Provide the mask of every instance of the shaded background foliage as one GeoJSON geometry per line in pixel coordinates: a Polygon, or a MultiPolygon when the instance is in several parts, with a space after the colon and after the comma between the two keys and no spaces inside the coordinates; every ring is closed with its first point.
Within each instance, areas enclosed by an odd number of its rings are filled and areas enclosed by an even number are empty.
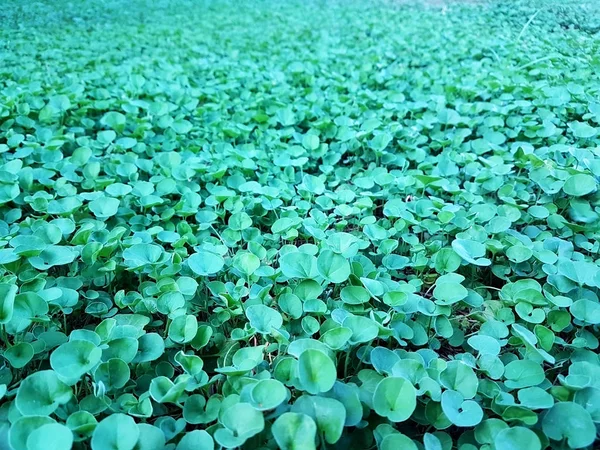
{"type": "Polygon", "coordinates": [[[16,449],[136,449],[271,448],[490,449],[593,448],[600,419],[598,213],[600,102],[597,5],[593,2],[498,2],[429,4],[398,2],[59,1],[27,3],[7,0],[0,9],[0,119],[0,319],[2,346],[0,377],[0,447],[16,449]]]}

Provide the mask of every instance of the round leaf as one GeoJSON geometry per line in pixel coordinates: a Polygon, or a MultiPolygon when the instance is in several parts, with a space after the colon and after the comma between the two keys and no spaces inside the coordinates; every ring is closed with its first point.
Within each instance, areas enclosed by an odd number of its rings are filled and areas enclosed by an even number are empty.
{"type": "Polygon", "coordinates": [[[31,360],[34,355],[34,349],[32,345],[26,342],[22,342],[6,349],[3,355],[9,362],[13,368],[19,369],[25,366],[31,360]]]}
{"type": "Polygon", "coordinates": [[[117,214],[118,208],[120,203],[118,199],[110,197],[100,197],[90,202],[89,207],[90,211],[99,219],[105,219],[113,216],[117,214]]]}
{"type": "Polygon", "coordinates": [[[378,383],[373,396],[373,403],[375,411],[381,416],[385,417],[394,422],[401,422],[407,420],[412,414],[416,407],[416,391],[413,385],[406,379],[399,377],[389,377],[383,379],[378,383]]]}
{"type": "Polygon", "coordinates": [[[285,401],[287,395],[287,391],[284,385],[279,381],[272,379],[264,379],[255,384],[251,391],[252,406],[256,409],[263,411],[275,408],[285,401]]]}
{"type": "Polygon", "coordinates": [[[471,427],[480,423],[483,417],[483,411],[479,405],[479,404],[472,400],[465,400],[462,394],[455,391],[449,390],[443,392],[441,398],[441,404],[443,412],[454,425],[461,427],[471,427]]]}
{"type": "Polygon", "coordinates": [[[289,278],[302,278],[309,279],[314,278],[318,275],[317,268],[317,260],[314,256],[301,252],[298,251],[287,253],[281,257],[279,261],[282,273],[289,278]]]}
{"type": "Polygon", "coordinates": [[[108,416],[97,425],[93,433],[91,441],[92,450],[133,450],[137,444],[140,434],[140,430],[134,420],[129,416],[120,413],[116,413],[108,416]]]}
{"type": "Polygon", "coordinates": [[[272,330],[281,328],[283,324],[283,318],[279,312],[271,308],[264,305],[253,305],[246,308],[246,316],[247,316],[251,326],[256,329],[259,333],[266,334],[270,334],[272,330]]]}
{"type": "Polygon", "coordinates": [[[500,431],[496,436],[494,440],[494,444],[497,449],[514,450],[541,450],[542,446],[538,436],[528,428],[518,426],[511,428],[506,428],[500,431]]]}
{"type": "Polygon", "coordinates": [[[178,444],[175,450],[214,450],[214,442],[212,438],[206,431],[202,430],[194,430],[185,434],[178,444]]]}
{"type": "Polygon", "coordinates": [[[287,412],[278,417],[273,424],[271,431],[277,443],[281,450],[316,450],[315,440],[316,440],[317,427],[313,419],[305,414],[291,412],[287,412]]]}
{"type": "Polygon", "coordinates": [[[584,196],[597,190],[597,183],[594,177],[590,175],[582,174],[577,174],[569,177],[565,182],[563,187],[563,191],[568,195],[577,197],[584,196]]]}
{"type": "Polygon", "coordinates": [[[298,364],[298,376],[303,389],[312,394],[316,394],[329,391],[333,386],[336,380],[336,368],[332,360],[322,351],[315,349],[307,349],[300,354],[298,364]]]}
{"type": "Polygon", "coordinates": [[[224,265],[224,259],[219,255],[205,251],[202,251],[192,254],[187,261],[190,268],[194,273],[200,276],[205,276],[212,275],[220,271],[224,265]]]}
{"type": "Polygon", "coordinates": [[[596,428],[588,412],[583,407],[576,403],[570,402],[558,402],[547,412],[542,421],[542,427],[545,434],[552,440],[559,441],[566,439],[570,447],[575,449],[587,447],[595,441],[596,435],[596,428]]]}
{"type": "Polygon", "coordinates": [[[28,416],[41,415],[50,415],[61,405],[66,403],[72,398],[72,391],[66,384],[60,381],[56,373],[51,370],[45,370],[33,373],[23,380],[18,390],[15,403],[21,414],[28,416]]]}
{"type": "Polygon", "coordinates": [[[344,282],[350,274],[350,266],[346,258],[330,250],[327,249],[322,251],[317,260],[317,269],[320,275],[328,281],[337,284],[344,282]]]}
{"type": "Polygon", "coordinates": [[[100,360],[103,352],[91,342],[87,341],[77,340],[65,343],[60,346],[51,354],[50,363],[55,372],[66,380],[77,380],[82,376],[93,368],[100,360]]]}
{"type": "Polygon", "coordinates": [[[32,432],[27,439],[27,450],[69,450],[72,448],[73,440],[73,434],[70,429],[63,425],[56,423],[43,425],[32,432]]]}

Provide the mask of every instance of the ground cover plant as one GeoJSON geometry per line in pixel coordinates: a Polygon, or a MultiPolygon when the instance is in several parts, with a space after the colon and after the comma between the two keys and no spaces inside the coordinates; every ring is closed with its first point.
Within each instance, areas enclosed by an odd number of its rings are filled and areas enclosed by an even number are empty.
{"type": "Polygon", "coordinates": [[[593,2],[223,1],[3,1],[0,16],[0,448],[18,450],[181,450],[230,449],[532,450],[596,448],[600,409],[599,325],[600,177],[600,13],[593,2]]]}

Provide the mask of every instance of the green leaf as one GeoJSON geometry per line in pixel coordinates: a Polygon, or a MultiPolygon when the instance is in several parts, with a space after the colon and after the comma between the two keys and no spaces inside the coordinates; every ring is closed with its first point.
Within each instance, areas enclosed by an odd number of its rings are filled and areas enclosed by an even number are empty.
{"type": "Polygon", "coordinates": [[[571,448],[583,448],[592,444],[596,438],[596,428],[588,412],[581,405],[571,402],[559,402],[554,405],[545,415],[542,420],[542,427],[545,434],[552,440],[559,441],[566,439],[571,448]]]}
{"type": "Polygon", "coordinates": [[[452,248],[461,258],[470,263],[479,266],[489,266],[491,263],[490,259],[484,258],[486,252],[486,247],[482,244],[475,241],[463,239],[455,239],[452,243],[452,248]]]}
{"type": "Polygon", "coordinates": [[[298,225],[303,221],[299,218],[295,217],[282,217],[275,221],[271,227],[271,231],[276,234],[282,234],[286,232],[290,229],[298,225]]]}
{"type": "Polygon", "coordinates": [[[303,389],[312,394],[316,394],[329,391],[333,386],[336,380],[336,368],[332,360],[322,351],[315,349],[306,349],[300,355],[298,361],[298,376],[303,389]]]}
{"type": "Polygon", "coordinates": [[[293,294],[282,294],[278,299],[278,305],[282,312],[283,312],[295,319],[297,319],[301,317],[303,313],[303,305],[299,297],[293,294]]]}
{"type": "Polygon", "coordinates": [[[109,197],[101,197],[94,200],[89,203],[89,209],[97,218],[101,219],[105,219],[113,216],[117,214],[118,208],[120,203],[118,199],[113,198],[109,197]]]}
{"type": "Polygon", "coordinates": [[[247,316],[251,326],[256,329],[259,333],[266,334],[270,334],[272,330],[281,328],[283,324],[283,318],[279,312],[271,308],[264,305],[253,305],[246,308],[246,316],[247,316]]]}
{"type": "Polygon", "coordinates": [[[178,403],[186,387],[187,378],[179,380],[175,383],[165,376],[160,376],[153,379],[150,384],[149,393],[153,400],[159,403],[178,403]]]}
{"type": "Polygon", "coordinates": [[[292,408],[293,412],[301,413],[311,417],[316,422],[318,432],[323,433],[326,443],[334,444],[339,440],[342,434],[346,417],[346,411],[342,403],[332,398],[302,395],[295,403],[292,408]]]}
{"type": "Polygon", "coordinates": [[[250,392],[251,403],[254,408],[261,411],[273,409],[275,408],[285,401],[287,395],[287,391],[284,385],[279,381],[272,379],[264,379],[266,380],[261,380],[253,386],[250,392]]]}
{"type": "Polygon", "coordinates": [[[418,448],[416,444],[407,436],[403,434],[399,433],[391,433],[384,438],[381,442],[380,447],[381,450],[394,450],[398,449],[407,450],[417,450],[418,448]]]}
{"type": "Polygon", "coordinates": [[[479,404],[472,400],[465,400],[461,393],[451,390],[443,391],[441,398],[441,404],[443,412],[452,423],[459,427],[471,427],[480,423],[483,417],[483,411],[479,405],[479,404]]]}
{"type": "Polygon", "coordinates": [[[352,336],[352,330],[348,328],[344,327],[338,327],[327,331],[321,335],[320,340],[328,346],[329,348],[337,350],[343,348],[352,336]]]}
{"type": "Polygon", "coordinates": [[[511,262],[517,263],[521,263],[526,261],[533,256],[533,251],[525,246],[520,245],[516,245],[511,247],[506,250],[506,255],[511,262]]]}
{"type": "Polygon", "coordinates": [[[374,339],[379,333],[379,328],[375,322],[365,317],[359,316],[347,316],[343,322],[343,326],[353,331],[349,341],[352,344],[368,342],[374,339]]]}
{"type": "Polygon", "coordinates": [[[521,388],[538,385],[545,379],[544,372],[541,366],[533,361],[529,360],[515,360],[506,365],[504,375],[506,379],[506,386],[513,389],[516,388],[521,388]]]}
{"type": "Polygon", "coordinates": [[[317,268],[317,258],[309,254],[297,251],[298,252],[293,252],[287,253],[281,257],[279,261],[282,273],[289,278],[301,278],[310,279],[314,278],[318,275],[317,268]]]}
{"type": "Polygon", "coordinates": [[[524,406],[531,409],[544,409],[551,408],[554,403],[554,399],[551,394],[538,387],[534,386],[519,390],[517,395],[520,403],[524,406]]]}
{"type": "Polygon", "coordinates": [[[511,428],[505,428],[498,433],[494,439],[494,444],[496,448],[510,450],[541,450],[542,446],[538,437],[534,432],[527,428],[519,426],[511,428]]]}
{"type": "Polygon", "coordinates": [[[245,276],[248,277],[254,273],[260,266],[260,262],[259,258],[255,255],[249,252],[242,252],[236,254],[233,260],[233,266],[238,270],[245,276]]]}
{"type": "Polygon", "coordinates": [[[568,195],[579,197],[584,196],[593,192],[597,190],[597,183],[594,177],[586,174],[577,174],[569,177],[565,182],[563,186],[563,191],[568,195]]]}
{"type": "Polygon", "coordinates": [[[232,214],[228,222],[229,228],[235,231],[241,231],[252,226],[252,220],[250,216],[244,212],[232,214]]]}
{"type": "Polygon", "coordinates": [[[315,135],[311,134],[307,134],[303,136],[302,143],[305,149],[310,150],[315,150],[318,148],[319,144],[319,137],[315,135]]]}
{"type": "Polygon", "coordinates": [[[343,302],[349,304],[353,305],[357,305],[365,303],[369,301],[371,297],[367,290],[360,286],[347,286],[342,289],[340,295],[343,302]]]}
{"type": "Polygon", "coordinates": [[[6,349],[3,355],[9,362],[12,367],[18,369],[22,368],[27,365],[34,355],[34,349],[32,345],[25,342],[20,343],[6,349]]]}
{"type": "Polygon", "coordinates": [[[597,133],[597,129],[584,122],[574,121],[569,123],[569,127],[574,135],[579,138],[589,138],[594,137],[597,133]]]}
{"type": "Polygon", "coordinates": [[[198,330],[198,325],[196,317],[191,315],[181,315],[174,318],[169,327],[168,334],[169,338],[174,342],[180,344],[190,343],[195,337],[198,330]]]}
{"type": "Polygon", "coordinates": [[[149,362],[158,359],[164,352],[165,347],[164,340],[156,333],[147,333],[140,337],[137,352],[132,362],[135,363],[149,362]]]}
{"type": "Polygon", "coordinates": [[[63,425],[56,423],[50,423],[33,430],[27,439],[27,450],[69,450],[72,448],[73,440],[73,434],[70,429],[63,425]]]}
{"type": "Polygon", "coordinates": [[[259,433],[264,429],[264,419],[262,413],[253,408],[249,403],[237,403],[220,412],[220,422],[224,427],[217,430],[214,435],[216,442],[222,446],[227,448],[231,448],[243,445],[246,440],[259,433]]]}
{"type": "Polygon", "coordinates": [[[15,297],[18,291],[18,287],[13,284],[8,284],[2,283],[0,286],[0,324],[4,324],[10,322],[13,314],[15,297]]]}
{"type": "Polygon", "coordinates": [[[141,423],[136,425],[140,432],[138,441],[135,448],[137,450],[160,450],[165,448],[165,437],[162,431],[158,427],[147,424],[141,423]]]}
{"type": "Polygon", "coordinates": [[[585,299],[581,299],[576,301],[571,305],[570,310],[571,314],[577,319],[584,323],[589,324],[595,325],[600,323],[600,303],[585,299]]]}
{"type": "Polygon", "coordinates": [[[455,251],[450,248],[443,248],[436,254],[435,259],[435,268],[438,273],[451,272],[455,272],[460,266],[461,262],[461,258],[455,251]]]}
{"type": "Polygon", "coordinates": [[[210,397],[208,401],[201,395],[195,394],[188,397],[185,401],[183,411],[184,418],[188,423],[193,424],[209,423],[216,419],[218,414],[221,401],[219,397],[215,396],[210,397]]]}
{"type": "Polygon", "coordinates": [[[22,416],[15,421],[10,428],[8,437],[9,439],[11,448],[15,450],[28,450],[28,438],[36,431],[47,425],[56,424],[55,420],[44,415],[35,415],[33,416],[22,416]]]}
{"type": "Polygon", "coordinates": [[[174,121],[171,125],[171,128],[178,134],[184,134],[188,133],[192,130],[193,126],[189,121],[185,120],[176,120],[178,121],[174,121]]]}
{"type": "Polygon", "coordinates": [[[478,379],[473,370],[463,362],[454,360],[449,362],[443,371],[440,376],[440,381],[443,387],[459,392],[463,397],[469,399],[475,397],[479,383],[478,379]]]}
{"type": "Polygon", "coordinates": [[[50,356],[50,364],[53,369],[62,379],[76,382],[85,374],[91,370],[100,360],[103,352],[96,345],[88,341],[77,340],[65,343],[58,347],[50,356]]]}
{"type": "Polygon", "coordinates": [[[573,400],[576,403],[580,405],[590,413],[591,418],[596,424],[600,419],[600,389],[591,387],[588,387],[583,389],[576,391],[573,400]]]}
{"type": "Polygon", "coordinates": [[[194,430],[185,434],[182,438],[177,445],[176,450],[214,450],[214,443],[212,437],[204,430],[194,430]]]}
{"type": "Polygon", "coordinates": [[[414,387],[408,380],[398,377],[389,377],[383,379],[378,383],[373,396],[373,403],[375,411],[381,416],[387,418],[393,422],[399,422],[406,421],[412,414],[416,407],[416,391],[414,387]]]}
{"type": "Polygon", "coordinates": [[[467,289],[459,283],[449,282],[445,282],[437,285],[433,292],[433,294],[437,301],[436,303],[443,305],[450,305],[462,300],[467,297],[468,293],[467,289]]]}
{"type": "Polygon", "coordinates": [[[137,444],[140,434],[140,430],[132,418],[122,413],[115,413],[103,419],[96,427],[92,435],[91,442],[92,450],[133,450],[137,444]]]}
{"type": "Polygon", "coordinates": [[[341,255],[337,254],[330,250],[323,250],[317,260],[317,269],[320,275],[328,281],[337,284],[344,282],[350,274],[350,266],[346,258],[341,255]]]}
{"type": "Polygon", "coordinates": [[[119,112],[111,111],[104,114],[100,121],[101,124],[112,128],[118,130],[122,129],[126,122],[126,116],[119,112]]]}
{"type": "Polygon", "coordinates": [[[137,269],[148,265],[152,265],[158,262],[163,253],[161,246],[150,244],[135,244],[123,251],[124,264],[130,269],[137,269]]]}
{"type": "Polygon", "coordinates": [[[46,271],[55,266],[59,266],[69,264],[75,260],[76,254],[70,247],[66,247],[53,245],[47,247],[37,256],[32,257],[28,259],[30,264],[35,268],[41,271],[46,271]]]}
{"type": "Polygon", "coordinates": [[[26,416],[43,416],[52,414],[59,406],[67,403],[72,398],[72,391],[66,384],[61,381],[54,371],[50,370],[44,370],[33,373],[23,380],[17,392],[15,404],[20,412],[26,416]]]}
{"type": "Polygon", "coordinates": [[[316,439],[317,427],[313,419],[305,414],[291,412],[287,412],[278,417],[273,424],[271,431],[277,443],[281,450],[316,450],[316,439]]]}
{"type": "Polygon", "coordinates": [[[102,382],[107,390],[118,389],[122,388],[130,378],[130,367],[121,359],[114,358],[98,365],[93,375],[96,382],[102,382]]]}
{"type": "Polygon", "coordinates": [[[190,256],[187,261],[190,268],[194,273],[200,276],[209,276],[218,273],[224,266],[224,261],[222,257],[216,254],[205,251],[200,251],[190,256]]]}

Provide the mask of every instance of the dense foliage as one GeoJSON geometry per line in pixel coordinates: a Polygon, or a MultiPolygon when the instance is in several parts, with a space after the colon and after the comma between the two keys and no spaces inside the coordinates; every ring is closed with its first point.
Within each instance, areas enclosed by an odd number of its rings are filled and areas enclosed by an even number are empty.
{"type": "Polygon", "coordinates": [[[593,2],[512,2],[421,5],[395,1],[132,1],[32,2],[5,0],[0,9],[0,366],[0,448],[18,450],[136,450],[274,449],[489,450],[592,449],[600,421],[599,296],[600,280],[600,92],[599,13],[593,2]]]}

